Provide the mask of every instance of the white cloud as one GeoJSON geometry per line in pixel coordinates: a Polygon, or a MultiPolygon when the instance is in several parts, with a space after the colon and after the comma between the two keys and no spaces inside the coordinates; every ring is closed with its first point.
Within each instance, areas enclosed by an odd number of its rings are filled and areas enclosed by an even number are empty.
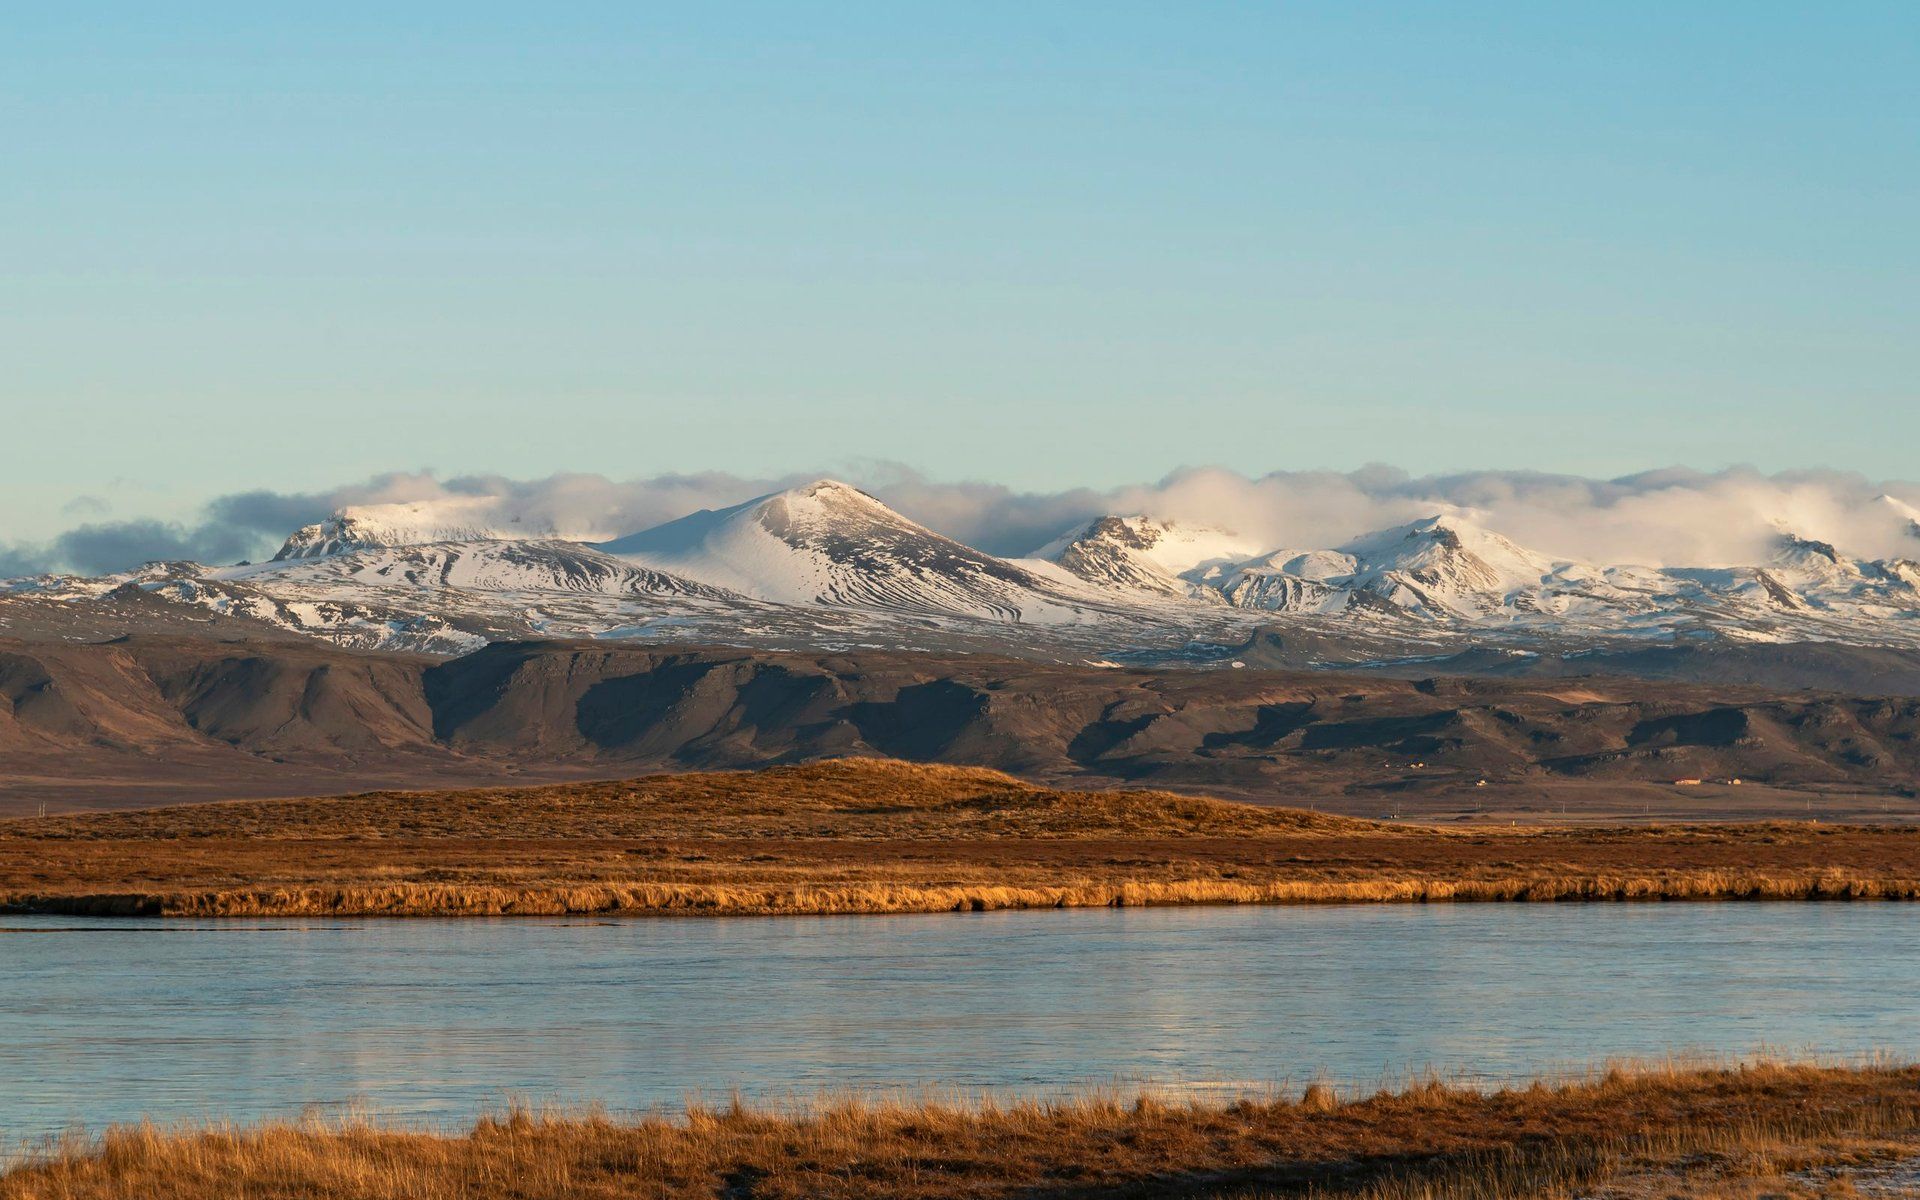
{"type": "MultiPolygon", "coordinates": [[[[1711,567],[1762,561],[1780,529],[1831,543],[1859,558],[1920,554],[1910,515],[1883,495],[1920,508],[1920,484],[1876,482],[1844,471],[1803,471],[1768,475],[1746,468],[1707,473],[1675,467],[1609,480],[1503,470],[1419,477],[1382,465],[1349,472],[1278,472],[1253,478],[1220,468],[1186,468],[1158,481],[1107,489],[1022,492],[984,481],[935,481],[898,465],[878,464],[860,468],[852,479],[911,517],[961,540],[1007,556],[1026,553],[1077,523],[1105,513],[1135,513],[1230,528],[1273,547],[1316,548],[1335,545],[1369,531],[1446,511],[1461,510],[1520,543],[1551,555],[1608,563],[1711,567]]],[[[142,521],[82,525],[42,547],[0,546],[0,560],[10,568],[112,570],[171,553],[268,554],[287,533],[344,505],[426,500],[448,495],[500,497],[502,510],[585,535],[612,538],[705,508],[722,507],[814,478],[810,471],[772,478],[707,472],[618,481],[596,475],[564,474],[540,479],[395,473],[317,493],[243,492],[214,500],[200,523],[181,526],[142,521]]]]}

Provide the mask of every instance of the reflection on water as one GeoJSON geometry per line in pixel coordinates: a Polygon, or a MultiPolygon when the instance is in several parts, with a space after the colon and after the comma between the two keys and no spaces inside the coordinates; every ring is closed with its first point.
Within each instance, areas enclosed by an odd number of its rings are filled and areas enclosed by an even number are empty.
{"type": "Polygon", "coordinates": [[[509,1096],[633,1107],[679,1103],[694,1092],[785,1098],[862,1085],[1040,1090],[1119,1080],[1230,1087],[1319,1076],[1370,1085],[1420,1067],[1503,1076],[1671,1051],[1920,1052],[1920,907],[1889,904],[1677,904],[1134,909],[877,918],[270,922],[146,922],[0,916],[0,1136],[15,1143],[78,1122],[291,1115],[306,1106],[357,1103],[391,1119],[460,1120],[509,1096]]]}

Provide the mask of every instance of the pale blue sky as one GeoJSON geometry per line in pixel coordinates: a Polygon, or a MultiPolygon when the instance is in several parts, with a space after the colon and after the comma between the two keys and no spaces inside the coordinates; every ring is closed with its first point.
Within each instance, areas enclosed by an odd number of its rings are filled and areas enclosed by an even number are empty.
{"type": "Polygon", "coordinates": [[[1417,472],[1500,466],[1608,475],[1667,464],[1843,467],[1911,479],[1920,423],[1920,4],[1903,3],[506,5],[14,5],[0,38],[0,540],[42,538],[79,520],[186,515],[203,499],[240,488],[319,489],[384,470],[782,473],[880,459],[1028,488],[1113,484],[1203,462],[1258,472],[1390,462],[1417,472]]]}

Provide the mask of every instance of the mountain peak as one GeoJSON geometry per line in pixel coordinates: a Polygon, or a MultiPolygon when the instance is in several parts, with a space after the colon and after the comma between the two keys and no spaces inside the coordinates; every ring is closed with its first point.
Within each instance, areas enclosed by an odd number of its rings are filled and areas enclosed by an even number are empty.
{"type": "Polygon", "coordinates": [[[1770,596],[1780,587],[1793,591],[1809,586],[1831,585],[1860,578],[1862,566],[1842,553],[1833,543],[1806,536],[1784,528],[1776,536],[1773,551],[1768,561],[1755,569],[1755,577],[1770,596]]]}
{"type": "Polygon", "coordinates": [[[1908,537],[1920,539],[1920,509],[1889,494],[1884,493],[1876,498],[1876,503],[1892,513],[1896,519],[1904,523],[1904,531],[1908,537]]]}
{"type": "Polygon", "coordinates": [[[790,504],[813,505],[842,509],[881,509],[892,512],[881,500],[850,484],[830,478],[822,478],[812,482],[755,498],[748,504],[769,504],[777,502],[790,504]]]}
{"type": "Polygon", "coordinates": [[[828,500],[836,500],[885,506],[878,499],[853,485],[831,478],[821,478],[811,483],[790,489],[781,495],[828,500]]]}
{"type": "Polygon", "coordinates": [[[606,544],[600,548],[660,570],[703,580],[751,596],[780,603],[894,607],[1005,620],[1021,620],[1065,607],[1032,572],[920,526],[857,487],[835,480],[825,479],[722,509],[706,510],[606,544]]]}
{"type": "Polygon", "coordinates": [[[1821,560],[1828,564],[1837,564],[1842,560],[1838,550],[1832,543],[1806,537],[1790,532],[1783,532],[1779,537],[1777,545],[1777,556],[1791,560],[1821,560]]]}
{"type": "Polygon", "coordinates": [[[1212,590],[1199,585],[1191,576],[1208,568],[1241,560],[1258,551],[1260,545],[1224,529],[1138,515],[1104,515],[1071,530],[1034,553],[1035,558],[1048,561],[1089,582],[1174,595],[1195,595],[1218,598],[1212,590]]]}
{"type": "Polygon", "coordinates": [[[759,511],[762,524],[778,533],[783,529],[796,529],[802,526],[817,528],[836,525],[885,526],[915,531],[931,537],[938,537],[859,488],[834,479],[823,479],[762,498],[748,503],[759,511]]]}
{"type": "Polygon", "coordinates": [[[1563,564],[1523,548],[1458,511],[1443,511],[1356,538],[1334,551],[1281,551],[1248,562],[1226,576],[1223,585],[1233,603],[1245,607],[1324,610],[1334,604],[1342,611],[1420,611],[1436,616],[1477,616],[1534,603],[1530,599],[1563,564]]]}
{"type": "Polygon", "coordinates": [[[501,498],[492,496],[448,496],[427,500],[341,507],[326,519],[293,532],[273,560],[320,557],[357,550],[455,542],[535,539],[561,536],[549,522],[504,510],[501,498]]]}
{"type": "Polygon", "coordinates": [[[1380,565],[1415,567],[1432,565],[1441,560],[1464,556],[1482,562],[1495,572],[1534,575],[1552,570],[1553,560],[1521,546],[1462,513],[1445,511],[1371,533],[1344,544],[1340,549],[1358,559],[1380,565]]]}

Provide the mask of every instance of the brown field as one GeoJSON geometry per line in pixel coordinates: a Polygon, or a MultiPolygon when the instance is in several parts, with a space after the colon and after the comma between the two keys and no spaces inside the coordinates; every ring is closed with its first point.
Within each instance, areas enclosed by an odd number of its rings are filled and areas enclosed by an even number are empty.
{"type": "Polygon", "coordinates": [[[346,1122],[239,1128],[124,1128],[48,1146],[0,1176],[0,1200],[320,1200],[592,1200],[622,1198],[1037,1198],[1343,1196],[1388,1200],[1547,1197],[1786,1198],[1908,1194],[1920,1163],[1920,1068],[1752,1064],[1736,1067],[1618,1070],[1586,1079],[1485,1092],[1435,1081],[1366,1096],[1340,1096],[1323,1087],[1218,1105],[1144,1095],[1019,1102],[844,1101],[797,1113],[694,1107],[685,1116],[506,1113],[455,1134],[346,1122]]]}
{"type": "Polygon", "coordinates": [[[1062,791],[1033,786],[992,771],[855,759],[753,772],[657,776],[618,782],[222,803],[0,822],[0,906],[49,911],[178,915],[420,915],[894,912],[1140,904],[1478,900],[1920,898],[1920,828],[1801,823],[1461,828],[1375,822],[1149,791],[1062,791]]]}

